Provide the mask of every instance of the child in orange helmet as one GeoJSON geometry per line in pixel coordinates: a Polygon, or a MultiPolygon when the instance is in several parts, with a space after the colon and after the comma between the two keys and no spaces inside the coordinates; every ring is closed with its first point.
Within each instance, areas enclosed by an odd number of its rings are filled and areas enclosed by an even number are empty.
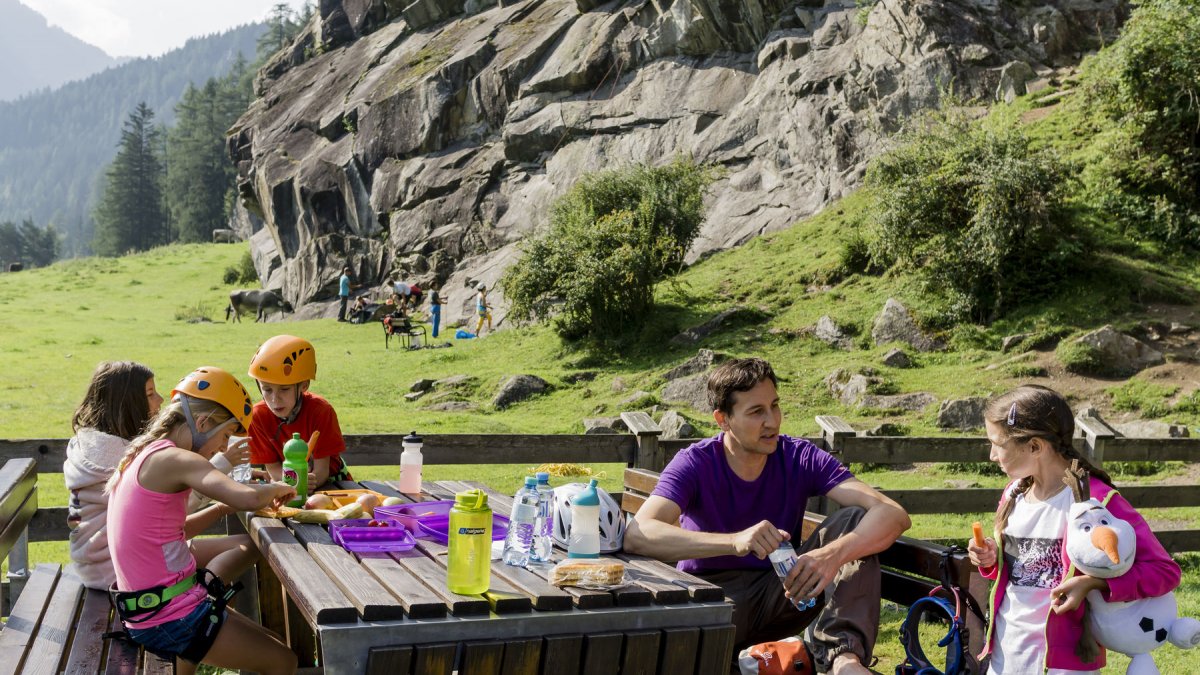
{"type": "Polygon", "coordinates": [[[335,410],[327,400],[308,391],[311,380],[315,379],[317,365],[313,346],[309,341],[291,335],[278,335],[264,342],[254,356],[249,368],[249,375],[257,381],[263,400],[254,405],[250,427],[252,464],[263,464],[274,481],[282,478],[283,445],[296,432],[307,442],[315,432],[320,432],[319,440],[312,450],[309,484],[310,491],[319,488],[328,481],[353,480],[341,455],[346,449],[335,410]]]}
{"type": "Polygon", "coordinates": [[[201,367],[184,378],[171,393],[171,404],[163,406],[141,435],[133,439],[107,485],[109,498],[107,527],[109,548],[117,581],[113,585],[118,612],[131,640],[174,663],[178,675],[191,675],[199,663],[272,674],[294,673],[297,656],[271,632],[227,606],[227,585],[233,583],[259,556],[248,535],[192,539],[215,521],[216,508],[187,515],[187,500],[194,489],[236,510],[254,510],[270,505],[281,505],[295,496],[295,489],[283,483],[248,485],[235,482],[210,463],[211,456],[227,448],[230,437],[250,423],[251,402],[248,392],[231,374],[219,368],[201,367]]]}

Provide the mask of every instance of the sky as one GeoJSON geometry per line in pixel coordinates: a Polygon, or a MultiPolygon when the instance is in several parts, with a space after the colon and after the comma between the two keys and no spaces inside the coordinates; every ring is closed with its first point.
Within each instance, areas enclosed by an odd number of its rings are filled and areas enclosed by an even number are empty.
{"type": "Polygon", "coordinates": [[[82,40],[100,48],[111,56],[157,56],[183,45],[188,38],[220,32],[230,28],[264,19],[273,5],[282,1],[299,10],[304,0],[19,0],[45,17],[51,25],[56,25],[82,40]]]}

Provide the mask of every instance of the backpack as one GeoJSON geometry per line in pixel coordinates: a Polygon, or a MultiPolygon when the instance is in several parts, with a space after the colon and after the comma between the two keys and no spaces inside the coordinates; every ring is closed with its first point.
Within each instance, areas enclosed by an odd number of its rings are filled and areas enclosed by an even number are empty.
{"type": "Polygon", "coordinates": [[[982,672],[979,663],[968,648],[969,640],[963,609],[964,605],[986,624],[982,611],[971,596],[949,581],[949,559],[953,554],[965,551],[959,547],[953,547],[942,552],[942,584],[912,604],[905,619],[900,628],[900,639],[905,652],[905,661],[896,668],[895,675],[978,675],[982,672]],[[925,614],[932,614],[947,620],[949,628],[944,636],[937,643],[938,647],[946,650],[945,670],[940,670],[931,663],[920,642],[919,626],[925,614]]]}

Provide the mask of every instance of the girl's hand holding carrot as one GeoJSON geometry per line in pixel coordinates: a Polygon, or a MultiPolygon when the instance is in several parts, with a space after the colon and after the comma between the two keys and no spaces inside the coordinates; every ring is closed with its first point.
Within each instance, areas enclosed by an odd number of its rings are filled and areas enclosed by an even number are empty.
{"type": "Polygon", "coordinates": [[[975,522],[972,527],[973,533],[972,539],[968,543],[967,548],[971,562],[977,566],[986,568],[994,566],[996,562],[997,547],[993,539],[984,537],[981,523],[975,522]]]}

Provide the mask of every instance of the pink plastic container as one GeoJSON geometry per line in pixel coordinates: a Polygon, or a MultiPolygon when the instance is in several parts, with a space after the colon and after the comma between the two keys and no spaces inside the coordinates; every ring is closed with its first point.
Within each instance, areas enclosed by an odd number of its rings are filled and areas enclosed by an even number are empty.
{"type": "MultiPolygon", "coordinates": [[[[380,506],[375,509],[376,516],[394,519],[407,527],[417,536],[425,536],[444,544],[448,542],[448,530],[449,512],[455,503],[449,500],[413,503],[393,506],[380,506]]],[[[502,540],[506,537],[509,521],[507,517],[493,513],[493,540],[502,540]]]]}
{"type": "Polygon", "coordinates": [[[329,525],[330,534],[333,541],[349,551],[363,553],[376,552],[380,553],[411,550],[416,544],[411,532],[400,522],[394,519],[384,517],[374,519],[389,523],[384,527],[369,527],[368,523],[373,519],[356,519],[331,521],[329,525]]]}
{"type": "MultiPolygon", "coordinates": [[[[421,518],[418,522],[421,533],[440,543],[444,544],[448,543],[449,515],[445,516],[432,516],[421,518]]],[[[493,530],[492,537],[493,541],[501,541],[506,538],[508,529],[509,521],[507,517],[493,513],[493,530]]]]}

